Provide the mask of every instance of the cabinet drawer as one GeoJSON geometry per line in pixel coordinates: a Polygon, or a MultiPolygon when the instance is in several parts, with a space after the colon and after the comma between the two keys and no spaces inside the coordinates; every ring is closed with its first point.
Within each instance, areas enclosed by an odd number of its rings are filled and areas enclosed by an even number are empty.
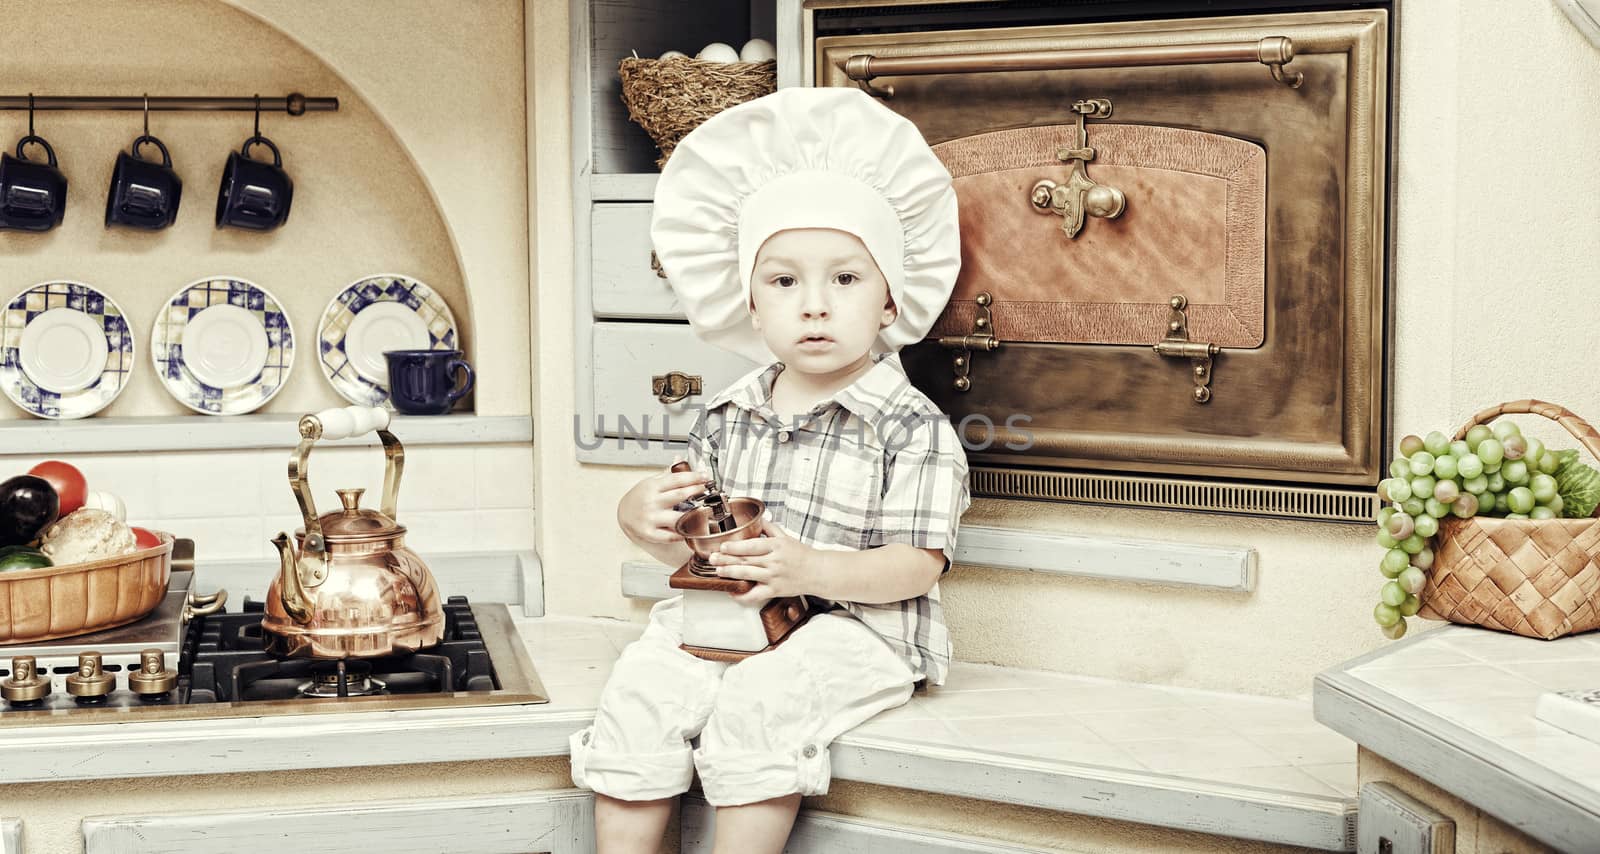
{"type": "Polygon", "coordinates": [[[650,240],[651,205],[647,203],[597,204],[592,207],[590,245],[592,306],[596,317],[652,319],[680,319],[684,316],[674,293],[665,278],[657,274],[652,266],[652,248],[650,240]]]}
{"type": "Polygon", "coordinates": [[[593,325],[594,422],[596,435],[607,437],[683,440],[705,404],[713,395],[756,367],[754,363],[731,354],[696,338],[687,324],[607,323],[601,322],[593,325]],[[700,379],[700,392],[675,403],[662,403],[653,391],[653,379],[675,372],[700,379]]]}
{"type": "Polygon", "coordinates": [[[81,820],[85,854],[208,854],[219,851],[299,851],[304,852],[365,851],[405,854],[445,851],[471,851],[480,854],[523,854],[529,852],[576,854],[595,851],[592,792],[571,790],[422,798],[201,812],[98,816],[81,820]]]}

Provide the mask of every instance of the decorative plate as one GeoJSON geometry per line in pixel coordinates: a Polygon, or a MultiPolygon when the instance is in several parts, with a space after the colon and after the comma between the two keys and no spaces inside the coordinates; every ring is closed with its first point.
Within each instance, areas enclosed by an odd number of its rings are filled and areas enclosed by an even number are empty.
{"type": "Polygon", "coordinates": [[[0,316],[0,389],[21,408],[37,416],[53,419],[75,419],[90,416],[111,403],[127,385],[134,363],[134,343],[126,320],[119,306],[109,297],[89,285],[71,281],[53,281],[36,285],[11,298],[0,316]]]}
{"type": "Polygon", "coordinates": [[[165,303],[152,329],[151,350],[157,373],[168,392],[187,407],[201,413],[221,415],[244,414],[258,409],[282,389],[292,370],[294,358],[294,335],[288,315],[274,296],[250,281],[229,277],[198,280],[182,288],[165,303]]]}
{"type": "Polygon", "coordinates": [[[458,349],[459,339],[454,318],[443,299],[424,283],[404,275],[383,274],[361,278],[342,289],[328,304],[319,323],[319,360],[323,372],[338,393],[353,404],[390,407],[385,351],[404,349],[458,349]]]}

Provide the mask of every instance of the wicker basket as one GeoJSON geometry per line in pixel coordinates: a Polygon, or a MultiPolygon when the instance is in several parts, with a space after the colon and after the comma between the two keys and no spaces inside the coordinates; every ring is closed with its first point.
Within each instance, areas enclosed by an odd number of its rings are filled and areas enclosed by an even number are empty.
{"type": "MultiPolygon", "coordinates": [[[[1547,640],[1600,627],[1600,518],[1531,520],[1479,517],[1464,519],[1450,517],[1440,522],[1434,565],[1428,573],[1419,616],[1469,624],[1547,640]]],[[[1525,400],[1498,405],[1478,413],[1452,437],[1460,441],[1472,426],[1488,423],[1502,414],[1533,413],[1556,421],[1574,435],[1588,452],[1600,460],[1600,432],[1564,407],[1536,400],[1525,400]]]]}
{"type": "Polygon", "coordinates": [[[161,544],[123,555],[83,563],[0,572],[0,645],[27,643],[79,635],[120,626],[141,619],[163,601],[168,586],[174,537],[167,532],[155,532],[161,544]]]}
{"type": "Polygon", "coordinates": [[[619,66],[623,99],[631,119],[646,131],[663,154],[656,161],[658,167],[664,166],[674,148],[683,137],[709,117],[730,107],[774,92],[776,88],[776,61],[727,63],[678,58],[659,60],[630,57],[622,60],[619,66]]]}

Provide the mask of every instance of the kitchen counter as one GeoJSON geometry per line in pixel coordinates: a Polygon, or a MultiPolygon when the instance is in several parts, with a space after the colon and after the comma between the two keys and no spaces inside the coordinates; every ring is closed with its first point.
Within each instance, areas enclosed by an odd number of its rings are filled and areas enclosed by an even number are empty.
{"type": "Polygon", "coordinates": [[[1592,850],[1600,836],[1600,746],[1535,719],[1537,697],[1547,691],[1600,687],[1600,634],[1574,636],[1548,642],[1466,626],[1449,625],[1387,646],[1318,675],[1312,702],[1316,719],[1362,746],[1537,840],[1563,850],[1592,850]]]}
{"type": "MultiPolygon", "coordinates": [[[[834,778],[984,800],[1250,840],[1338,851],[1354,849],[1355,744],[1311,720],[1309,702],[1158,686],[959,662],[950,687],[927,692],[834,742],[834,778]]],[[[551,703],[489,707],[267,715],[119,723],[0,726],[0,783],[254,771],[318,772],[384,766],[445,769],[485,760],[536,761],[566,755],[567,736],[588,724],[619,650],[637,636],[643,625],[580,617],[521,617],[514,622],[551,703]]]]}
{"type": "MultiPolygon", "coordinates": [[[[1355,744],[1312,720],[1309,703],[963,663],[954,668],[952,686],[925,693],[838,740],[833,755],[834,778],[1192,831],[1208,835],[1339,851],[1354,850],[1355,744]]],[[[640,624],[596,618],[544,617],[514,620],[550,703],[483,707],[105,723],[0,726],[0,784],[72,780],[285,771],[313,774],[373,766],[450,767],[491,759],[524,762],[566,756],[568,737],[588,723],[619,650],[639,634],[640,624]]],[[[566,782],[564,768],[537,771],[558,776],[566,782]]]]}
{"type": "MultiPolygon", "coordinates": [[[[0,785],[29,782],[139,777],[489,760],[566,755],[568,736],[592,720],[594,697],[558,681],[545,685],[552,698],[550,703],[430,709],[162,720],[83,724],[42,724],[34,726],[0,726],[0,785]]],[[[559,674],[562,666],[541,649],[534,657],[535,670],[559,674]]],[[[522,628],[534,619],[518,618],[518,634],[529,636],[522,628]]]]}

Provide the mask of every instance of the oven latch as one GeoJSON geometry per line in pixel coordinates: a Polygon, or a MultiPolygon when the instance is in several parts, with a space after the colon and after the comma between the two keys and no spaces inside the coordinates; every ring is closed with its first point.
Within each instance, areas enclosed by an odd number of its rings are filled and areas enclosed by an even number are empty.
{"type": "Polygon", "coordinates": [[[954,388],[959,391],[967,391],[972,387],[969,372],[972,350],[989,352],[999,348],[1002,344],[993,333],[993,319],[990,307],[993,299],[990,293],[982,292],[976,296],[976,315],[973,322],[974,331],[968,335],[940,337],[939,342],[943,348],[957,350],[953,363],[955,376],[954,388]]]}
{"type": "Polygon", "coordinates": [[[1074,102],[1072,109],[1076,116],[1073,144],[1057,150],[1057,158],[1072,165],[1067,182],[1060,185],[1047,178],[1034,184],[1029,193],[1029,199],[1036,212],[1043,214],[1055,213],[1063,218],[1062,228],[1068,238],[1074,238],[1084,225],[1086,215],[1114,220],[1125,210],[1126,197],[1120,190],[1097,183],[1087,175],[1086,164],[1096,156],[1095,149],[1087,145],[1085,118],[1105,119],[1111,115],[1112,105],[1108,99],[1087,99],[1074,102]]]}
{"type": "Polygon", "coordinates": [[[1186,297],[1180,294],[1172,297],[1168,302],[1172,310],[1169,316],[1166,335],[1152,347],[1160,356],[1190,359],[1193,366],[1193,401],[1198,404],[1207,403],[1211,398],[1210,382],[1213,370],[1213,359],[1221,350],[1216,344],[1190,341],[1185,311],[1187,304],[1186,297]]]}

